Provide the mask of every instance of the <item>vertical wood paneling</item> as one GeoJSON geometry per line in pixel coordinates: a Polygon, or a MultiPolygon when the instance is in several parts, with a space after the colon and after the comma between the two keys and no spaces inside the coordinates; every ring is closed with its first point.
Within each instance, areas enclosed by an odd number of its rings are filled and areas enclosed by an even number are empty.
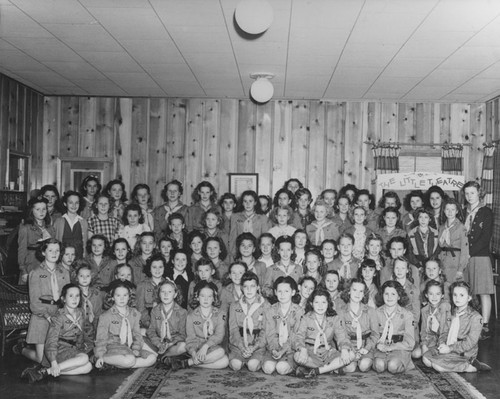
{"type": "Polygon", "coordinates": [[[380,137],[381,141],[386,142],[392,141],[397,142],[398,140],[398,104],[394,103],[381,103],[381,130],[380,137]]]}
{"type": "Polygon", "coordinates": [[[18,89],[19,85],[15,80],[10,80],[9,83],[8,111],[8,128],[9,148],[13,150],[17,150],[17,130],[18,116],[17,112],[18,106],[18,89]]]}
{"type": "Polygon", "coordinates": [[[43,184],[57,184],[57,159],[59,152],[60,124],[61,119],[60,112],[60,97],[45,97],[44,106],[43,139],[43,145],[42,152],[43,156],[42,169],[42,180],[43,184]]]}
{"type": "Polygon", "coordinates": [[[414,143],[415,141],[419,141],[415,127],[415,104],[411,103],[401,103],[398,107],[398,141],[402,143],[414,143]]]}
{"type": "Polygon", "coordinates": [[[61,121],[60,144],[60,157],[64,158],[73,157],[78,157],[79,153],[79,146],[78,142],[79,138],[79,127],[80,125],[79,120],[80,116],[79,99],[78,97],[63,97],[61,100],[61,121]]]}
{"type": "Polygon", "coordinates": [[[25,153],[25,145],[26,137],[25,139],[26,129],[26,94],[27,88],[19,83],[17,91],[17,106],[16,129],[16,136],[15,149],[20,152],[25,153]]]}
{"type": "Polygon", "coordinates": [[[148,174],[148,183],[152,192],[152,199],[154,204],[158,205],[163,202],[160,195],[161,191],[166,183],[167,147],[167,130],[166,126],[167,120],[167,99],[152,98],[150,101],[149,118],[150,119],[149,126],[150,131],[149,138],[149,151],[148,174]]]}
{"type": "Polygon", "coordinates": [[[24,122],[25,130],[23,134],[24,140],[23,152],[28,154],[31,153],[31,144],[32,136],[34,137],[35,133],[33,130],[35,126],[33,124],[33,119],[32,117],[34,112],[33,109],[34,105],[33,104],[33,98],[31,90],[26,88],[25,94],[26,96],[25,102],[26,106],[25,105],[24,122]]]}
{"type": "Polygon", "coordinates": [[[415,121],[416,135],[422,142],[429,143],[434,143],[433,128],[433,118],[434,108],[432,104],[426,103],[418,103],[415,107],[415,121]]]}
{"type": "Polygon", "coordinates": [[[373,189],[372,185],[374,182],[372,181],[376,175],[373,169],[374,165],[373,154],[372,156],[371,146],[364,143],[368,141],[368,103],[361,103],[361,117],[362,121],[361,132],[362,136],[361,139],[361,158],[362,162],[360,165],[360,178],[358,179],[358,183],[360,187],[365,187],[371,190],[373,189]]]}
{"type": "Polygon", "coordinates": [[[492,129],[493,127],[492,134],[492,139],[495,140],[499,140],[500,138],[500,101],[497,97],[493,102],[494,117],[492,123],[493,121],[492,129]]]}
{"type": "Polygon", "coordinates": [[[450,142],[450,137],[451,137],[450,133],[451,111],[451,104],[439,104],[439,134],[440,140],[436,141],[441,143],[450,142]]]}
{"type": "Polygon", "coordinates": [[[7,158],[7,153],[9,140],[8,131],[8,108],[9,110],[8,101],[8,93],[9,83],[7,77],[0,75],[0,166],[1,164],[0,173],[0,188],[4,188],[6,185],[6,173],[8,161],[7,158]]]}
{"type": "Polygon", "coordinates": [[[254,171],[255,159],[255,115],[256,105],[250,100],[241,100],[239,103],[238,117],[239,115],[238,126],[238,136],[237,159],[237,172],[242,173],[251,173],[254,171]]]}
{"type": "Polygon", "coordinates": [[[380,121],[381,115],[381,104],[377,102],[368,102],[367,107],[367,140],[376,142],[382,139],[380,135],[381,131],[380,125],[381,127],[381,119],[380,121]]]}
{"type": "Polygon", "coordinates": [[[291,158],[294,162],[290,162],[289,169],[289,176],[286,178],[297,178],[305,184],[307,176],[307,166],[309,155],[309,134],[310,128],[309,124],[310,114],[309,106],[310,102],[302,100],[294,102],[292,117],[291,142],[291,158]]]}
{"type": "Polygon", "coordinates": [[[43,163],[43,151],[39,151],[43,146],[43,128],[44,98],[40,95],[32,92],[32,102],[33,106],[32,121],[33,127],[31,141],[31,151],[28,149],[31,153],[32,158],[31,177],[31,189],[34,189],[38,187],[42,187],[43,183],[42,165],[43,163]]]}
{"type": "Polygon", "coordinates": [[[78,153],[80,157],[91,157],[95,156],[95,152],[96,142],[95,138],[96,124],[96,109],[97,99],[94,97],[80,97],[80,121],[79,138],[78,145],[79,143],[78,153]]]}
{"type": "Polygon", "coordinates": [[[321,101],[316,102],[311,102],[310,109],[310,117],[309,124],[310,128],[309,141],[309,150],[308,163],[306,167],[306,180],[303,182],[308,189],[313,193],[320,193],[324,186],[325,179],[324,178],[327,173],[332,173],[332,171],[327,171],[325,167],[326,142],[325,129],[326,113],[325,115],[326,103],[321,101]]]}
{"type": "Polygon", "coordinates": [[[343,149],[344,145],[346,126],[346,108],[345,103],[327,103],[326,114],[326,121],[327,135],[325,161],[324,186],[320,187],[317,193],[313,193],[313,197],[319,195],[323,189],[330,188],[341,187],[344,183],[344,173],[345,161],[343,149]]]}
{"type": "Polygon", "coordinates": [[[346,121],[345,125],[346,129],[344,141],[344,183],[351,183],[359,186],[360,175],[360,171],[362,168],[362,162],[361,155],[362,147],[364,146],[362,134],[362,126],[361,103],[357,102],[351,102],[347,104],[346,121]]]}
{"type": "MultiPolygon", "coordinates": [[[[185,100],[174,99],[167,102],[167,151],[166,182],[176,179],[182,182],[185,181],[184,177],[186,165],[185,160],[186,121],[187,115],[187,101],[185,100]]],[[[184,190],[183,199],[185,203],[189,197],[188,190],[184,190]]]]}
{"type": "Polygon", "coordinates": [[[275,103],[273,133],[273,166],[271,196],[282,187],[284,183],[288,178],[288,169],[291,161],[290,156],[291,137],[290,136],[292,120],[293,105],[291,101],[277,101],[275,103]]]}
{"type": "Polygon", "coordinates": [[[255,156],[255,173],[258,173],[259,177],[259,182],[258,191],[259,195],[272,195],[272,184],[271,179],[272,175],[273,155],[272,149],[273,147],[273,126],[272,124],[274,108],[274,103],[268,103],[256,108],[256,133],[255,156]]]}
{"type": "Polygon", "coordinates": [[[204,102],[205,100],[194,99],[189,101],[188,105],[187,114],[186,142],[185,147],[185,159],[186,165],[184,186],[190,199],[196,185],[203,180],[201,173],[202,165],[202,156],[201,152],[203,148],[203,122],[204,102]]]}
{"type": "Polygon", "coordinates": [[[202,179],[209,181],[216,187],[218,182],[218,170],[219,148],[219,141],[218,132],[220,128],[220,105],[219,100],[206,100],[204,103],[203,121],[203,135],[204,139],[203,144],[203,149],[201,153],[202,159],[202,179]]]}
{"type": "Polygon", "coordinates": [[[97,111],[96,118],[95,145],[95,156],[103,158],[113,158],[114,142],[114,132],[115,104],[115,99],[102,97],[103,98],[97,98],[96,113],[97,111]]]}
{"type": "Polygon", "coordinates": [[[486,106],[483,104],[472,104],[470,110],[470,139],[471,145],[469,153],[469,161],[468,176],[465,177],[469,180],[479,180],[481,176],[483,161],[483,148],[482,144],[486,141],[486,112],[485,114],[486,106]]]}
{"type": "Polygon", "coordinates": [[[127,189],[130,187],[131,165],[131,150],[132,142],[131,144],[132,130],[132,99],[123,99],[119,99],[116,117],[117,117],[117,134],[115,154],[116,159],[115,164],[115,177],[123,181],[127,189]]]}
{"type": "Polygon", "coordinates": [[[147,174],[148,157],[149,115],[149,100],[144,98],[134,98],[132,104],[132,117],[131,158],[131,165],[130,184],[127,188],[128,194],[129,196],[134,186],[139,183],[148,183],[147,174]]]}
{"type": "Polygon", "coordinates": [[[219,172],[219,193],[224,193],[228,191],[228,173],[234,172],[237,168],[238,125],[238,108],[239,104],[238,100],[222,99],[221,102],[219,142],[220,147],[219,172]]]}

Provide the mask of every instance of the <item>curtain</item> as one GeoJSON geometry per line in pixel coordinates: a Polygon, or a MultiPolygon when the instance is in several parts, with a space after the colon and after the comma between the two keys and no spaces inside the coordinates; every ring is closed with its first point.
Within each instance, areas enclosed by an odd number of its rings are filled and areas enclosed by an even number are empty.
{"type": "Polygon", "coordinates": [[[442,148],[442,156],[441,154],[442,167],[441,168],[443,173],[451,174],[455,175],[459,175],[463,174],[463,157],[462,159],[463,146],[458,144],[459,145],[444,145],[442,148]]]}
{"type": "MultiPolygon", "coordinates": [[[[483,164],[481,178],[481,188],[485,191],[484,204],[492,208],[493,201],[494,173],[493,175],[494,165],[496,160],[494,156],[496,152],[495,149],[496,148],[495,144],[484,144],[484,149],[483,164]]],[[[497,190],[500,190],[500,184],[496,184],[497,190]]]]}
{"type": "Polygon", "coordinates": [[[383,143],[377,144],[372,144],[372,151],[374,159],[374,168],[377,173],[399,173],[399,160],[400,148],[397,144],[383,143]]]}
{"type": "Polygon", "coordinates": [[[500,214],[500,173],[493,173],[494,170],[500,170],[500,151],[496,151],[496,145],[492,144],[485,145],[484,151],[483,168],[481,180],[481,188],[485,191],[484,204],[492,208],[494,216],[493,227],[493,232],[491,244],[491,249],[493,253],[500,254],[500,218],[498,217],[500,214]]]}

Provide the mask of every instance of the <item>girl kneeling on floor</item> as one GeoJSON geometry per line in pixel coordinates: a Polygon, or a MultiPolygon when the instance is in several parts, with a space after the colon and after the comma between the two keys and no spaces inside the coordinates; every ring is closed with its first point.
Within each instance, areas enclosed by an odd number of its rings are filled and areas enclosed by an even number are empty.
{"type": "Polygon", "coordinates": [[[408,301],[408,297],[402,285],[398,281],[390,280],[383,284],[380,291],[383,299],[384,304],[376,310],[377,314],[379,328],[380,338],[377,344],[375,353],[373,367],[375,371],[380,372],[388,371],[393,374],[400,373],[414,368],[411,358],[411,353],[415,345],[414,330],[415,332],[413,314],[404,308],[408,301]]]}
{"type": "Polygon", "coordinates": [[[187,311],[181,307],[182,299],[180,291],[175,283],[168,278],[158,285],[158,305],[151,310],[151,321],[147,332],[147,336],[153,348],[161,357],[161,361],[169,367],[172,363],[173,358],[185,354],[186,350],[185,342],[186,338],[186,327],[187,311]]]}
{"type": "Polygon", "coordinates": [[[107,301],[112,304],[111,308],[102,314],[99,319],[97,330],[95,346],[96,367],[101,368],[106,364],[120,368],[133,368],[148,367],[154,364],[156,360],[156,354],[143,349],[144,343],[140,330],[139,322],[141,317],[140,312],[132,307],[134,296],[134,285],[126,280],[114,280],[108,287],[107,301]]]}
{"type": "Polygon", "coordinates": [[[196,366],[197,367],[213,369],[222,369],[228,367],[229,361],[224,349],[220,346],[223,340],[226,329],[226,314],[218,308],[219,304],[217,288],[215,283],[201,280],[196,286],[194,290],[195,295],[192,306],[194,310],[188,314],[186,325],[186,350],[191,357],[187,360],[174,360],[172,363],[172,370],[196,366]]]}
{"type": "Polygon", "coordinates": [[[471,303],[472,299],[471,287],[465,282],[459,281],[453,283],[450,288],[452,300],[452,305],[451,314],[446,319],[444,330],[440,336],[438,346],[424,353],[423,358],[423,362],[440,372],[465,372],[490,371],[491,367],[477,360],[478,348],[478,343],[482,328],[483,321],[481,315],[473,308],[471,303]]]}
{"type": "Polygon", "coordinates": [[[352,362],[355,358],[351,343],[347,335],[342,317],[337,315],[333,307],[329,293],[324,288],[318,288],[311,295],[306,306],[306,314],[301,321],[296,336],[294,360],[300,365],[296,370],[296,376],[303,378],[313,378],[318,375],[342,368],[352,362]]]}
{"type": "Polygon", "coordinates": [[[84,321],[83,311],[80,307],[81,301],[81,292],[77,285],[70,283],[63,286],[59,304],[63,306],[51,320],[45,346],[45,353],[50,364],[50,368],[41,366],[33,368],[27,369],[22,373],[21,377],[27,377],[31,383],[40,380],[48,375],[55,377],[62,375],[73,375],[86,374],[90,372],[92,367],[87,354],[92,348],[92,344],[88,341],[83,329],[84,321]]]}

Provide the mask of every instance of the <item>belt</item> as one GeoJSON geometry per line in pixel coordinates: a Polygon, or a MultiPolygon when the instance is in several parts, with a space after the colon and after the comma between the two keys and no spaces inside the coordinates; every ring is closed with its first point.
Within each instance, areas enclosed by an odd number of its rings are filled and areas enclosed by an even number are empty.
{"type": "MultiPolygon", "coordinates": [[[[363,334],[361,338],[363,339],[361,340],[365,340],[370,337],[371,333],[372,332],[368,332],[364,334],[363,334]]],[[[357,336],[355,334],[353,335],[349,335],[349,339],[354,341],[357,340],[357,336]]]]}
{"type": "Polygon", "coordinates": [[[56,301],[53,299],[51,299],[39,298],[40,302],[44,304],[57,305],[57,301],[56,301]]]}
{"type": "Polygon", "coordinates": [[[59,337],[59,341],[61,341],[76,347],[76,340],[64,339],[66,338],[59,337]]]}
{"type": "Polygon", "coordinates": [[[398,334],[400,335],[394,335],[393,334],[391,343],[398,343],[403,341],[404,335],[402,334],[398,334]]]}
{"type": "Polygon", "coordinates": [[[441,251],[446,252],[450,252],[452,256],[452,257],[456,257],[455,252],[461,252],[461,249],[459,248],[447,247],[443,247],[442,246],[441,251]]]}
{"type": "MultiPolygon", "coordinates": [[[[253,332],[250,332],[248,329],[247,332],[254,336],[258,335],[260,333],[261,329],[254,329],[253,332]]],[[[243,328],[241,327],[240,326],[239,331],[241,336],[243,336],[243,328]]]]}

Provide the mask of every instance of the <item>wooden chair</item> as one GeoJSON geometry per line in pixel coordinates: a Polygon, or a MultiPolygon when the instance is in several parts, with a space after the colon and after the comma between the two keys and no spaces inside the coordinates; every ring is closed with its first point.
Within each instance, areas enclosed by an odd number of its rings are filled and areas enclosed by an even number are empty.
{"type": "Polygon", "coordinates": [[[15,286],[10,284],[2,278],[0,278],[0,322],[1,344],[1,358],[5,353],[5,349],[6,341],[17,337],[21,335],[27,330],[31,314],[29,306],[29,299],[27,286],[15,286]]]}

